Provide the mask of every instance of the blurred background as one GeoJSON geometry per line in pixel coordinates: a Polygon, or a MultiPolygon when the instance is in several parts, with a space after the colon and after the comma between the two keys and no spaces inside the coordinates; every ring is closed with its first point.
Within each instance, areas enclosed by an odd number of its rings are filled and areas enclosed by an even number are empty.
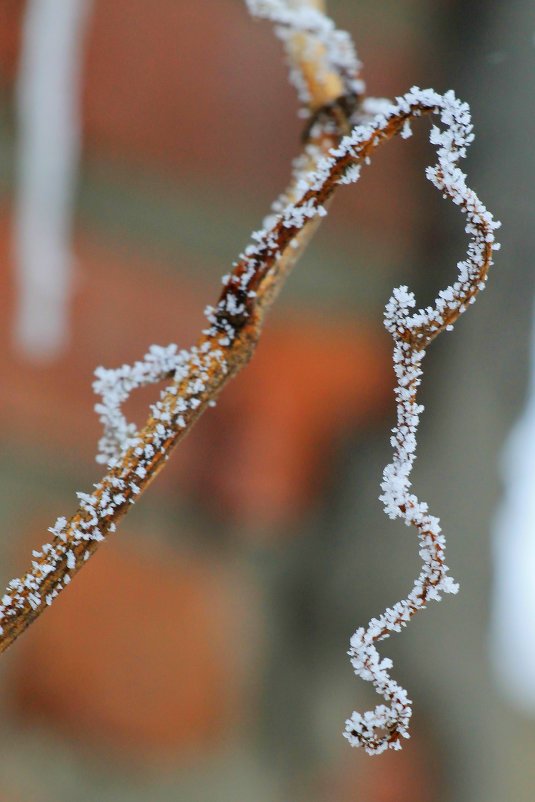
{"type": "MultiPolygon", "coordinates": [[[[382,648],[414,701],[413,736],[401,752],[370,759],[340,737],[346,716],[377,703],[372,690],[354,677],[345,652],[353,630],[406,594],[419,568],[414,533],[384,518],[377,496],[394,414],[389,340],[382,328],[382,311],[393,286],[407,282],[425,304],[451,279],[465,246],[462,222],[424,179],[423,168],[434,160],[424,121],[408,142],[396,141],[379,152],[357,186],[344,189],[271,314],[255,358],[195,428],[147,494],[61,598],[2,658],[0,668],[0,802],[170,801],[341,802],[527,802],[535,797],[535,557],[532,543],[535,435],[528,398],[535,241],[535,96],[535,7],[529,0],[329,0],[330,13],[355,38],[370,95],[392,97],[415,85],[453,90],[472,105],[477,138],[467,163],[469,182],[504,225],[498,263],[485,294],[449,335],[440,338],[428,354],[415,490],[443,520],[452,575],[461,582],[461,594],[433,607],[382,648]]],[[[75,509],[74,490],[88,490],[101,474],[93,461],[100,432],[90,383],[96,365],[114,367],[142,356],[151,343],[192,345],[203,323],[203,307],[217,299],[219,281],[286,183],[302,130],[280,49],[269,25],[250,20],[240,0],[0,0],[0,376],[0,559],[2,582],[21,574],[55,518],[75,509]]],[[[138,392],[127,408],[134,420],[143,421],[154,390],[138,392]]]]}

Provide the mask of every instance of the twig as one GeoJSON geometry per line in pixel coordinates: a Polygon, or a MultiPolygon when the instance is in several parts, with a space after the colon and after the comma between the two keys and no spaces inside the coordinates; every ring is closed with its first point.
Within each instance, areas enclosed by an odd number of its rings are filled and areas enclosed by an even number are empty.
{"type": "MultiPolygon", "coordinates": [[[[342,136],[331,119],[313,126],[305,152],[296,162],[289,188],[275,205],[275,213],[283,206],[288,208],[288,214],[272,216],[271,227],[253,235],[256,244],[249,246],[224,281],[224,288],[216,307],[207,309],[210,326],[191,350],[179,352],[175,345],[167,348],[152,347],[144,361],[112,371],[98,370],[95,389],[103,395],[103,403],[96,406],[105,426],[99,450],[100,461],[108,462],[108,472],[91,493],[78,493],[79,508],[71,518],[59,518],[50,530],[54,537],[38,551],[34,551],[32,565],[25,575],[9,582],[0,604],[0,652],[4,651],[51,603],[107,536],[116,531],[118,523],[163,467],[173,449],[189,430],[207,407],[212,405],[224,386],[250,359],[259,336],[264,318],[292,268],[311,238],[322,217],[301,197],[316,164],[342,136]],[[162,393],[143,428],[137,434],[120,413],[120,404],[135,386],[171,378],[171,383],[162,393]],[[292,224],[288,216],[292,211],[297,216],[292,224]]],[[[323,59],[319,68],[331,89],[316,100],[316,84],[310,86],[310,114],[323,102],[334,103],[345,81],[326,55],[325,47],[315,30],[299,27],[302,17],[298,17],[289,28],[289,39],[296,37],[291,53],[295,71],[312,75],[315,59],[323,59]]],[[[314,12],[316,23],[321,19],[317,0],[310,0],[316,8],[314,12]]],[[[328,195],[336,186],[332,180],[328,195]]],[[[308,0],[301,0],[302,10],[308,0]]]]}
{"type": "Polygon", "coordinates": [[[288,57],[290,69],[290,78],[296,89],[303,106],[302,113],[304,117],[344,95],[363,95],[366,86],[360,77],[360,64],[351,38],[347,32],[336,29],[332,20],[325,15],[325,3],[321,0],[246,0],[249,9],[253,15],[270,20],[276,24],[275,31],[284,44],[288,57]]]}

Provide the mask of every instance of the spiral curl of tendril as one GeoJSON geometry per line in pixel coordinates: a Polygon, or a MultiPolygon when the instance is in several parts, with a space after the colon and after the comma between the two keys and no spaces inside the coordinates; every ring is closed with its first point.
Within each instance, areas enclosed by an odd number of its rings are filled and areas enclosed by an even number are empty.
{"type": "Polygon", "coordinates": [[[380,129],[393,116],[413,111],[417,105],[438,115],[445,128],[432,127],[430,141],[438,147],[438,163],[426,170],[427,177],[443,194],[460,208],[466,219],[465,231],[470,235],[466,258],[458,264],[457,280],[438,294],[433,306],[413,311],[416,305],[414,296],[405,285],[395,289],[385,311],[385,326],[394,340],[393,360],[397,383],[396,390],[397,422],[392,434],[393,460],[384,470],[380,498],[390,519],[400,518],[418,531],[422,569],[407,597],[371,620],[366,628],[358,628],[350,640],[350,660],[356,674],[373,685],[386,702],[365,713],[354,712],[346,722],[344,735],[352,746],[363,746],[368,754],[379,754],[388,749],[400,749],[403,738],[409,738],[408,729],[412,711],[407,692],[389,674],[393,662],[388,657],[381,660],[375,644],[400,631],[418,611],[424,609],[431,600],[440,601],[442,593],[457,593],[458,585],[449,577],[445,557],[445,540],[437,517],[430,514],[428,505],[411,492],[410,476],[416,455],[416,434],[423,407],[417,403],[417,392],[422,376],[422,363],[427,347],[440,332],[451,329],[458,317],[474,302],[479,291],[484,288],[493,253],[499,246],[494,240],[494,230],[499,226],[473,191],[467,187],[466,177],[457,164],[474,138],[468,105],[458,100],[451,91],[442,96],[432,91],[413,88],[374,126],[380,129]]]}

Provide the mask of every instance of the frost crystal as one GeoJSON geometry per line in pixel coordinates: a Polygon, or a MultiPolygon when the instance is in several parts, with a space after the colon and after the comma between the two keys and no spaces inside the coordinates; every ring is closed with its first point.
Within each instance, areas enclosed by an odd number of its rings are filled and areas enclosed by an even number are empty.
{"type": "MultiPolygon", "coordinates": [[[[187,363],[190,354],[183,352],[177,353],[177,346],[172,344],[166,347],[153,345],[144,359],[132,365],[124,365],[117,369],[97,368],[95,372],[96,379],[93,385],[94,392],[102,396],[102,402],[96,405],[95,409],[104,427],[104,434],[100,441],[97,462],[106,464],[119,458],[123,452],[136,442],[136,425],[127,422],[121,410],[121,406],[127,399],[134,389],[161,381],[176,375],[187,363]]],[[[158,408],[153,408],[153,413],[157,418],[162,414],[158,408]]]]}

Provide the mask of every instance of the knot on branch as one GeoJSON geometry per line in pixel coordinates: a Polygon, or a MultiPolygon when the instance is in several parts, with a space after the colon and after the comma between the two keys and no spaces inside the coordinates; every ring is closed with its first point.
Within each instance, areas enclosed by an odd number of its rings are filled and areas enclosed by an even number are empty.
{"type": "Polygon", "coordinates": [[[355,92],[351,92],[340,96],[333,101],[325,104],[315,110],[308,120],[302,134],[302,142],[305,144],[314,138],[314,129],[318,125],[322,134],[331,135],[341,137],[349,135],[355,123],[355,116],[359,109],[362,97],[355,92]]]}

